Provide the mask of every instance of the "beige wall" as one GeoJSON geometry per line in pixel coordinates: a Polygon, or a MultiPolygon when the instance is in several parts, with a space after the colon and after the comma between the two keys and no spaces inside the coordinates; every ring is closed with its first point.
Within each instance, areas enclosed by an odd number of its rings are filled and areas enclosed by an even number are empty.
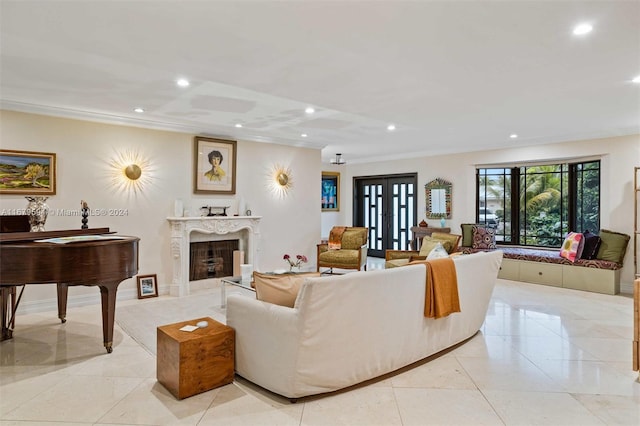
{"type": "MultiPolygon", "coordinates": [[[[625,233],[633,237],[633,171],[635,166],[640,166],[640,135],[580,141],[492,151],[488,151],[361,164],[348,164],[342,171],[342,187],[341,195],[343,208],[339,217],[334,218],[337,223],[352,223],[352,205],[343,201],[352,199],[352,177],[374,175],[417,172],[420,197],[418,201],[418,222],[424,218],[425,201],[422,189],[425,184],[435,178],[441,178],[453,182],[452,219],[447,221],[447,225],[453,230],[459,229],[460,224],[474,222],[475,218],[475,173],[476,165],[573,158],[582,157],[596,157],[601,158],[602,173],[601,178],[601,227],[625,233]]],[[[633,238],[628,247],[621,279],[622,287],[625,292],[632,293],[633,272],[633,238]]],[[[440,226],[438,221],[427,220],[431,225],[440,226]]],[[[333,224],[323,222],[323,229],[333,224]]]]}
{"type": "MultiPolygon", "coordinates": [[[[66,119],[0,110],[0,148],[57,153],[57,193],[46,201],[52,211],[46,223],[46,230],[76,229],[81,227],[80,217],[56,215],[55,209],[75,210],[79,208],[81,199],[86,200],[91,209],[113,209],[126,210],[126,216],[90,216],[89,227],[109,227],[120,234],[140,236],[140,274],[157,274],[160,294],[167,293],[172,277],[169,226],[165,218],[174,214],[174,199],[182,199],[186,208],[199,215],[198,207],[209,204],[232,206],[230,213],[237,213],[238,198],[242,196],[253,215],[261,216],[260,271],[286,267],[283,254],[306,254],[310,259],[309,268],[314,267],[316,244],[321,236],[319,198],[321,163],[319,150],[238,140],[236,195],[214,196],[193,194],[193,135],[66,119]],[[142,175],[149,178],[142,189],[136,192],[119,189],[114,184],[110,161],[126,150],[136,152],[149,162],[142,175]],[[275,195],[269,190],[270,171],[276,163],[291,168],[293,188],[285,199],[275,195]]],[[[55,285],[32,286],[28,286],[20,306],[22,312],[55,309],[55,285]]],[[[69,290],[69,306],[99,302],[97,288],[74,287],[69,290]]],[[[25,209],[27,202],[22,195],[1,195],[0,210],[7,214],[16,209],[25,209]]],[[[120,299],[138,297],[134,278],[120,285],[118,295],[120,299]]]]}
{"type": "MultiPolygon", "coordinates": [[[[282,254],[306,254],[310,260],[307,268],[315,268],[316,243],[334,224],[352,224],[352,181],[354,176],[417,172],[420,187],[437,177],[451,181],[453,185],[453,218],[446,224],[455,230],[460,224],[474,221],[475,165],[594,156],[602,157],[602,227],[633,234],[633,166],[640,166],[640,135],[492,151],[338,166],[322,164],[319,150],[238,140],[238,159],[237,192],[236,196],[209,196],[192,194],[193,135],[103,124],[0,110],[0,148],[57,153],[58,175],[58,193],[47,201],[51,209],[78,209],[81,199],[86,199],[92,209],[125,209],[126,216],[91,216],[88,223],[92,227],[107,226],[121,234],[140,236],[140,274],[157,273],[160,293],[167,293],[172,274],[167,217],[173,215],[174,199],[182,199],[186,207],[194,213],[204,204],[231,205],[231,213],[236,213],[238,200],[241,195],[254,215],[262,216],[261,234],[260,271],[286,267],[282,254]],[[113,184],[110,161],[124,151],[134,151],[150,163],[143,172],[151,178],[140,192],[118,190],[113,184]],[[320,178],[322,170],[341,172],[341,212],[320,213],[320,178]],[[294,183],[291,193],[283,199],[273,195],[268,187],[270,170],[277,163],[291,168],[294,183]]],[[[55,285],[28,286],[22,302],[21,312],[55,309],[55,285]]],[[[75,287],[70,290],[69,306],[100,302],[96,288],[75,287]]],[[[80,217],[52,215],[47,220],[47,230],[80,228],[80,217]]],[[[622,291],[630,292],[633,275],[633,248],[630,243],[622,275],[622,291]]],[[[0,210],[8,214],[14,209],[23,209],[27,203],[23,196],[1,195],[0,210]]],[[[136,299],[135,280],[129,279],[120,286],[119,298],[136,299]]],[[[419,221],[424,217],[424,196],[418,198],[419,221]]]]}

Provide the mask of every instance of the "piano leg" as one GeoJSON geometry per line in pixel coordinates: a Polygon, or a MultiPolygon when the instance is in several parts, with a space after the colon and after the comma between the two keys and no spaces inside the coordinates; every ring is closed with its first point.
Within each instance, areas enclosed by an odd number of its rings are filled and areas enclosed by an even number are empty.
{"type": "Polygon", "coordinates": [[[15,312],[16,298],[16,286],[4,286],[0,288],[0,315],[2,318],[2,332],[0,341],[8,340],[12,338],[12,330],[14,326],[13,322],[16,321],[12,314],[15,312]]]}
{"type": "Polygon", "coordinates": [[[114,281],[112,282],[103,283],[99,285],[100,289],[102,306],[103,333],[104,339],[104,345],[108,353],[112,352],[113,335],[115,312],[117,288],[121,281],[114,281]]]}
{"type": "Polygon", "coordinates": [[[58,315],[58,316],[61,321],[61,323],[65,323],[66,321],[67,295],[68,297],[68,285],[63,283],[58,283],[57,286],[58,315]]]}

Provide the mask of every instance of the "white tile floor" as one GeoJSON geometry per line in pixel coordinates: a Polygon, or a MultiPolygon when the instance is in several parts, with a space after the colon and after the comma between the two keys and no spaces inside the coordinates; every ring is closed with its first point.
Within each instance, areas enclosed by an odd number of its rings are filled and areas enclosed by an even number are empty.
{"type": "MultiPolygon", "coordinates": [[[[354,390],[292,404],[239,378],[232,384],[180,401],[171,396],[155,379],[155,357],[139,345],[116,325],[113,354],[107,354],[101,344],[100,306],[69,309],[67,324],[57,322],[55,312],[18,316],[14,339],[0,343],[0,425],[90,425],[94,424],[145,425],[177,424],[196,425],[500,425],[540,424],[545,425],[640,425],[640,385],[637,372],[632,372],[631,355],[633,305],[630,296],[609,296],[502,280],[498,281],[486,320],[479,334],[465,344],[441,357],[410,370],[354,390]]],[[[208,297],[220,295],[217,290],[207,290],[208,297]]],[[[127,301],[122,304],[133,304],[139,301],[127,301]]]]}

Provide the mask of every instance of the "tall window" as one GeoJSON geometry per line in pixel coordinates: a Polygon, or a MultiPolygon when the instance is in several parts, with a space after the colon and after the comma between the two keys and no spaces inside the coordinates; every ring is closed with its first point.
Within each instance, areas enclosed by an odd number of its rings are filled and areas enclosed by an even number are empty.
{"type": "Polygon", "coordinates": [[[600,222],[600,161],[553,164],[500,168],[481,168],[477,170],[477,204],[476,221],[496,229],[496,240],[503,244],[554,247],[560,247],[567,232],[572,231],[584,232],[585,230],[598,231],[600,222]]]}

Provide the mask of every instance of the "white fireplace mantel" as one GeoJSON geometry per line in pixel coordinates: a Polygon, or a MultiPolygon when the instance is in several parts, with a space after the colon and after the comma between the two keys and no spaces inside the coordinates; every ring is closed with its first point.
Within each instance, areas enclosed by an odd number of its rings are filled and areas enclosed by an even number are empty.
{"type": "Polygon", "coordinates": [[[245,252],[245,262],[253,264],[254,268],[258,268],[258,248],[260,236],[259,228],[260,216],[203,216],[199,217],[168,217],[167,219],[171,227],[171,252],[173,260],[173,277],[169,295],[176,296],[185,296],[190,294],[189,269],[191,234],[194,233],[215,236],[241,232],[246,238],[242,238],[245,252]]]}

